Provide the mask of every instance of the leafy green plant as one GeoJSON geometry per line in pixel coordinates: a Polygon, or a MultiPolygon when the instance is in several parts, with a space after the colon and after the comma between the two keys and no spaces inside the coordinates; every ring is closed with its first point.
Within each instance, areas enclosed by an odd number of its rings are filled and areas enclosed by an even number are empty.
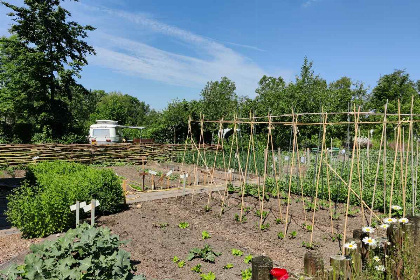
{"type": "Polygon", "coordinates": [[[334,212],[332,216],[332,219],[335,220],[339,220],[340,216],[340,213],[338,212],[334,212]]]}
{"type": "Polygon", "coordinates": [[[341,241],[343,239],[343,235],[341,234],[336,234],[338,233],[334,234],[331,236],[331,238],[333,242],[336,241],[341,241]]]}
{"type": "Polygon", "coordinates": [[[266,224],[261,224],[261,226],[260,228],[258,224],[257,223],[257,228],[258,226],[261,231],[265,231],[269,229],[270,225],[269,223],[264,223],[266,224]]]}
{"type": "MultiPolygon", "coordinates": [[[[6,213],[8,221],[22,232],[24,237],[41,237],[66,230],[73,226],[75,222],[75,213],[70,210],[70,205],[74,204],[76,200],[89,202],[93,198],[99,200],[100,204],[97,209],[97,213],[102,214],[114,213],[120,211],[123,207],[123,194],[120,180],[111,169],[99,169],[75,163],[60,161],[53,162],[43,162],[29,165],[24,182],[19,188],[15,189],[13,193],[8,196],[8,209],[6,213]]],[[[88,215],[81,211],[81,212],[81,219],[88,215]]]]}
{"type": "Polygon", "coordinates": [[[242,270],[241,273],[242,280],[247,280],[251,279],[252,275],[252,271],[251,268],[247,268],[249,269],[242,270]]]}
{"type": "Polygon", "coordinates": [[[243,251],[242,251],[238,249],[234,249],[233,247],[232,251],[232,255],[237,256],[242,256],[243,255],[243,251]]]}
{"type": "Polygon", "coordinates": [[[181,260],[176,256],[174,256],[172,261],[175,263],[177,263],[181,260]]]}
{"type": "Polygon", "coordinates": [[[227,264],[222,268],[225,269],[230,269],[234,267],[233,264],[229,263],[227,264]]]}
{"type": "Polygon", "coordinates": [[[360,209],[358,208],[356,208],[350,207],[348,211],[348,216],[351,217],[355,217],[360,213],[360,209]]]}
{"type": "Polygon", "coordinates": [[[201,264],[197,264],[197,265],[191,268],[191,270],[197,273],[201,273],[201,264]]]}
{"type": "Polygon", "coordinates": [[[180,260],[177,265],[178,265],[179,269],[180,268],[184,267],[186,263],[185,262],[184,260],[180,260]]]}
{"type": "Polygon", "coordinates": [[[278,225],[279,224],[283,224],[284,222],[282,219],[278,218],[276,218],[276,224],[278,225]]]}
{"type": "MultiPolygon", "coordinates": [[[[240,222],[241,222],[240,216],[239,214],[235,214],[235,219],[234,217],[235,221],[240,222]]],[[[247,217],[246,216],[242,216],[242,223],[245,223],[247,221],[247,217]]]]}
{"type": "Polygon", "coordinates": [[[216,257],[221,255],[221,253],[215,252],[212,249],[209,245],[205,245],[202,249],[199,248],[195,248],[191,249],[188,255],[187,260],[190,261],[196,258],[202,258],[204,261],[214,263],[216,257]]]}
{"type": "Polygon", "coordinates": [[[142,276],[134,276],[134,267],[130,262],[130,254],[118,247],[127,242],[120,241],[118,236],[111,234],[110,230],[104,227],[95,228],[87,224],[82,224],[78,228],[69,230],[66,234],[54,241],[45,241],[39,244],[35,244],[31,246],[32,253],[26,256],[25,261],[23,265],[13,265],[6,271],[2,272],[6,279],[101,279],[105,280],[112,279],[146,279],[142,276]]]}
{"type": "Polygon", "coordinates": [[[302,247],[304,247],[308,249],[314,249],[314,245],[309,242],[307,242],[303,241],[302,243],[302,247]]]}
{"type": "Polygon", "coordinates": [[[251,255],[249,255],[245,257],[244,262],[245,263],[247,264],[252,260],[253,256],[251,255]]]}
{"type": "Polygon", "coordinates": [[[304,223],[303,225],[307,232],[311,232],[312,230],[312,225],[307,225],[304,223]]]}
{"type": "Polygon", "coordinates": [[[297,232],[296,231],[292,231],[289,235],[289,238],[293,239],[297,237],[297,232]]]}
{"type": "MultiPolygon", "coordinates": [[[[265,219],[268,215],[268,211],[263,211],[262,214],[262,218],[265,219]]],[[[261,217],[261,212],[260,210],[256,210],[256,214],[254,214],[258,217],[261,217]]]]}
{"type": "Polygon", "coordinates": [[[202,274],[200,275],[201,279],[202,280],[215,280],[216,278],[215,274],[212,272],[210,272],[206,274],[202,274]]]}
{"type": "Polygon", "coordinates": [[[211,211],[211,207],[209,205],[205,205],[204,210],[206,212],[207,212],[211,211]]]}
{"type": "Polygon", "coordinates": [[[178,227],[182,229],[185,229],[189,227],[189,223],[185,222],[180,222],[182,223],[179,223],[178,227]]]}
{"type": "Polygon", "coordinates": [[[280,232],[276,235],[279,237],[277,238],[281,240],[284,239],[285,236],[283,232],[280,232]]]}
{"type": "Polygon", "coordinates": [[[206,231],[202,231],[202,238],[203,240],[211,238],[210,234],[206,231]]]}

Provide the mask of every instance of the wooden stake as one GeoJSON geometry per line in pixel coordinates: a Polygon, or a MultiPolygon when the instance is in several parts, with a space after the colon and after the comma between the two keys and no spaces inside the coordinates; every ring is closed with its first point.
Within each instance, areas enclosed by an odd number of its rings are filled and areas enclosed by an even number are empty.
{"type": "Polygon", "coordinates": [[[123,194],[124,200],[124,204],[126,204],[126,200],[127,188],[127,180],[123,180],[122,185],[123,194]]]}
{"type": "MultiPolygon", "coordinates": [[[[349,179],[349,181],[347,185],[348,189],[347,197],[346,210],[345,221],[343,237],[343,244],[347,243],[346,242],[347,228],[348,219],[348,215],[350,200],[350,196],[352,181],[353,174],[354,160],[356,146],[356,142],[358,130],[359,113],[355,118],[355,134],[353,144],[352,156],[351,163],[349,179]]],[[[342,253],[344,256],[345,250],[344,246],[342,246],[342,247],[342,253]]],[[[356,113],[355,106],[354,104],[354,113],[356,113]]],[[[360,108],[359,106],[358,112],[360,112],[360,108]]]]}

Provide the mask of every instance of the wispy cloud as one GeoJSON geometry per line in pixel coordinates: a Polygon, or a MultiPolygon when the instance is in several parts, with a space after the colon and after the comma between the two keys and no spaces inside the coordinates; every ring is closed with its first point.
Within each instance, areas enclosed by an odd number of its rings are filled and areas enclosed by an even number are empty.
{"type": "Polygon", "coordinates": [[[255,96],[255,89],[260,78],[267,73],[259,66],[247,57],[227,46],[228,45],[251,49],[258,51],[265,51],[257,47],[229,42],[220,42],[154,19],[150,15],[135,13],[95,6],[88,6],[80,4],[84,9],[90,10],[89,15],[96,14],[102,19],[120,23],[125,22],[124,26],[130,26],[134,29],[139,28],[153,34],[163,40],[173,39],[187,46],[182,49],[182,54],[167,48],[161,44],[154,45],[147,36],[128,37],[124,35],[109,33],[109,29],[99,29],[92,33],[93,42],[98,56],[91,58],[90,63],[104,67],[128,75],[132,75],[169,84],[191,87],[199,89],[203,87],[207,81],[220,79],[224,75],[236,82],[238,94],[255,96]]]}
{"type": "Polygon", "coordinates": [[[318,0],[306,0],[301,6],[305,8],[309,7],[310,6],[314,3],[320,1],[318,0]]]}

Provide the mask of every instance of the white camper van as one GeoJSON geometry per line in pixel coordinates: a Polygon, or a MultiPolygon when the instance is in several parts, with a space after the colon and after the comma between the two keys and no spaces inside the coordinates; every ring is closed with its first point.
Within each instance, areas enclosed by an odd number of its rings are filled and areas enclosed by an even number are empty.
{"type": "Polygon", "coordinates": [[[123,139],[121,135],[121,129],[124,128],[140,129],[141,131],[145,127],[126,126],[118,125],[118,121],[108,120],[97,120],[96,123],[90,126],[89,139],[89,143],[94,144],[106,144],[121,143],[123,139]]]}
{"type": "Polygon", "coordinates": [[[90,126],[89,141],[92,144],[104,144],[119,143],[123,140],[120,134],[120,129],[117,121],[107,120],[97,120],[96,123],[90,126]]]}

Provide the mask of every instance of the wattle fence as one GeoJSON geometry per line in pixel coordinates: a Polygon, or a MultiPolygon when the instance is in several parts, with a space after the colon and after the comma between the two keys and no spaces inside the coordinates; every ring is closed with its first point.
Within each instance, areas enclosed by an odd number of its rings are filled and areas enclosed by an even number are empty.
{"type": "MultiPolygon", "coordinates": [[[[0,145],[0,166],[24,165],[40,161],[64,160],[91,164],[95,163],[114,162],[126,162],[134,164],[140,164],[148,160],[152,160],[167,161],[173,159],[177,154],[181,153],[186,149],[191,149],[191,145],[177,144],[126,144],[99,145],[83,144],[71,144],[67,145],[59,144],[4,144],[0,145]]],[[[215,149],[215,146],[207,145],[202,149],[215,149]]]]}

